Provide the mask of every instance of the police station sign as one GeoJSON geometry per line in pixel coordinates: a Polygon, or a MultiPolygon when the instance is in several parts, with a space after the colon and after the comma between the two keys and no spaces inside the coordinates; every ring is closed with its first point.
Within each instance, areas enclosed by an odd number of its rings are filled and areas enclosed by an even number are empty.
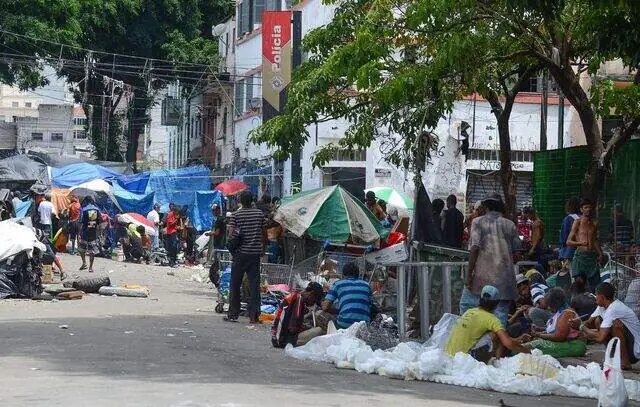
{"type": "Polygon", "coordinates": [[[262,18],[262,51],[263,63],[262,67],[263,77],[263,121],[267,120],[282,113],[286,103],[286,89],[291,81],[292,67],[292,11],[264,11],[262,18]]]}

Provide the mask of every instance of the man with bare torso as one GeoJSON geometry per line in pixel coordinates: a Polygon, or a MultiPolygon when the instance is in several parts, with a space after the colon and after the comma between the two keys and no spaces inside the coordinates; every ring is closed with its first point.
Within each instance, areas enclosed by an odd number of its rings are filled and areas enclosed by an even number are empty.
{"type": "Polygon", "coordinates": [[[532,223],[531,236],[531,247],[528,253],[530,259],[539,263],[542,264],[542,259],[543,245],[545,234],[545,225],[538,215],[534,208],[527,207],[523,212],[532,223]]]}
{"type": "Polygon", "coordinates": [[[567,246],[574,247],[577,249],[572,262],[572,269],[571,274],[574,279],[579,276],[583,276],[588,282],[590,291],[593,293],[600,282],[599,265],[598,263],[602,264],[604,259],[603,253],[598,241],[598,222],[593,217],[593,204],[587,199],[583,199],[581,206],[582,216],[573,223],[572,228],[567,240],[567,246]]]}

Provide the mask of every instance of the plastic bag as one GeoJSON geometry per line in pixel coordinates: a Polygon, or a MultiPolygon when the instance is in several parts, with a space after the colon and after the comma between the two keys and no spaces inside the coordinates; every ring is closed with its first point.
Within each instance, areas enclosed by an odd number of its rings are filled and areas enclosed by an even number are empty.
{"type": "Polygon", "coordinates": [[[440,349],[444,349],[446,345],[449,335],[455,323],[460,316],[448,313],[445,313],[434,327],[433,332],[426,344],[428,346],[436,347],[440,349]]]}
{"type": "Polygon", "coordinates": [[[628,396],[623,375],[620,364],[620,342],[618,338],[614,337],[609,342],[606,350],[602,373],[602,377],[599,390],[598,403],[598,407],[625,407],[628,403],[628,396]]]}

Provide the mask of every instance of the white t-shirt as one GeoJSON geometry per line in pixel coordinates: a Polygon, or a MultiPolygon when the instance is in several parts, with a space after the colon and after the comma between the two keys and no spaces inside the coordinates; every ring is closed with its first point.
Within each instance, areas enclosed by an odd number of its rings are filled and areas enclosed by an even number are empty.
{"type": "Polygon", "coordinates": [[[51,225],[52,221],[51,220],[53,208],[53,206],[51,202],[44,200],[39,204],[38,208],[38,212],[40,216],[40,223],[44,225],[51,225]]]}
{"type": "Polygon", "coordinates": [[[636,357],[640,357],[640,321],[632,309],[619,300],[615,300],[606,309],[603,307],[598,307],[591,316],[594,317],[602,316],[601,328],[611,328],[615,320],[620,320],[629,331],[630,331],[634,338],[634,353],[636,357]]]}
{"type": "Polygon", "coordinates": [[[147,218],[150,222],[154,223],[154,228],[158,229],[158,224],[160,220],[160,217],[158,212],[154,210],[153,210],[148,213],[147,218]]]}

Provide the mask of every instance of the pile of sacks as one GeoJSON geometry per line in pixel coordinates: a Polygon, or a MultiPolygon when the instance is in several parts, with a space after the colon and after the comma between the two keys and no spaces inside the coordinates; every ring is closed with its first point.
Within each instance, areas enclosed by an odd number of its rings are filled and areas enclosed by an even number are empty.
{"type": "Polygon", "coordinates": [[[32,228],[7,220],[0,223],[0,299],[7,298],[38,298],[42,292],[42,268],[41,257],[47,248],[38,239],[35,232],[32,228]]]}
{"type": "MultiPolygon", "coordinates": [[[[346,330],[341,330],[336,333],[314,338],[304,346],[293,348],[290,344],[285,350],[286,354],[297,359],[333,363],[339,368],[352,369],[360,372],[408,380],[422,380],[508,393],[536,396],[551,394],[555,395],[590,398],[597,398],[602,374],[600,366],[596,363],[591,363],[585,367],[579,366],[562,367],[558,361],[551,357],[537,353],[530,355],[518,355],[498,360],[492,366],[477,361],[467,354],[460,353],[452,357],[445,354],[440,344],[429,341],[424,344],[413,342],[404,342],[387,350],[374,350],[357,336],[364,323],[358,323],[346,330]]],[[[624,383],[630,400],[640,400],[640,382],[626,379],[624,383]]]]}

